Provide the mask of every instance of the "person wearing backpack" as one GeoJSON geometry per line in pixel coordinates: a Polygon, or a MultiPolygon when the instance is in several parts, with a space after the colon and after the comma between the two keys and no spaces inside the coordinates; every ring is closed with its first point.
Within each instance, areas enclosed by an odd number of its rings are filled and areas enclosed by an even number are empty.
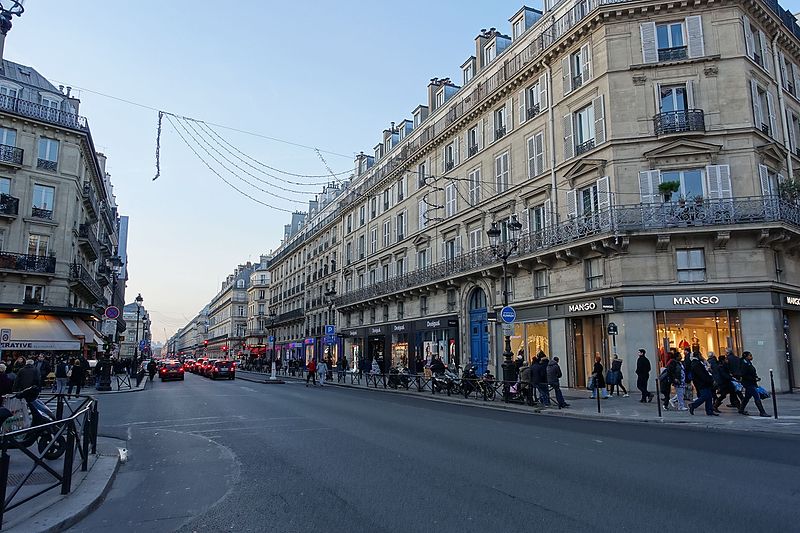
{"type": "Polygon", "coordinates": [[[306,368],[307,372],[306,383],[307,388],[310,379],[315,387],[317,383],[316,380],[316,369],[317,371],[316,363],[314,358],[307,363],[306,368]]]}
{"type": "Polygon", "coordinates": [[[637,389],[641,392],[642,396],[640,403],[652,402],[654,395],[648,391],[648,384],[651,368],[651,364],[646,355],[646,349],[640,348],[638,353],[639,353],[636,364],[637,384],[637,389]]]}
{"type": "Polygon", "coordinates": [[[630,397],[623,383],[623,374],[621,370],[623,361],[619,358],[617,354],[614,355],[611,366],[610,375],[613,376],[613,383],[609,379],[610,390],[609,392],[613,395],[616,388],[616,395],[619,396],[619,390],[623,390],[623,397],[630,397]]]}

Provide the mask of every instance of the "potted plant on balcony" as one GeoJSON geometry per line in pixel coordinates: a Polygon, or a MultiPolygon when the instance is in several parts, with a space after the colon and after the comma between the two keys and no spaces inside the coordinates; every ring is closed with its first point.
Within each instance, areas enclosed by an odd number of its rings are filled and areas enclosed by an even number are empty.
{"type": "Polygon", "coordinates": [[[800,181],[793,179],[786,179],[778,182],[778,191],[780,199],[795,205],[800,204],[800,181]]]}
{"type": "Polygon", "coordinates": [[[680,190],[680,181],[665,181],[658,185],[659,192],[663,195],[665,203],[671,201],[672,195],[680,190]]]}
{"type": "Polygon", "coordinates": [[[704,197],[701,195],[696,195],[694,198],[695,205],[699,207],[701,207],[702,206],[704,201],[704,197]]]}

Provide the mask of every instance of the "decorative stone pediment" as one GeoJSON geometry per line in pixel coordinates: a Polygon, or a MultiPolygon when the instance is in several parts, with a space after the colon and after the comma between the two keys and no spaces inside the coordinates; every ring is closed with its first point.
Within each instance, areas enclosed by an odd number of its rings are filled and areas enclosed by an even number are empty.
{"type": "Polygon", "coordinates": [[[432,238],[429,235],[421,234],[414,238],[412,243],[416,248],[427,246],[432,238]]]}
{"type": "Polygon", "coordinates": [[[565,178],[574,186],[574,180],[587,174],[592,174],[597,177],[602,177],[606,163],[606,159],[582,158],[570,167],[568,169],[565,174],[565,178]]]}
{"type": "Polygon", "coordinates": [[[775,169],[781,170],[785,165],[786,157],[786,153],[782,147],[776,142],[772,142],[763,145],[756,148],[756,151],[759,155],[760,163],[775,169]]]}
{"type": "Polygon", "coordinates": [[[722,146],[689,139],[677,139],[653,150],[643,153],[651,163],[651,168],[661,168],[674,164],[683,165],[689,163],[696,163],[706,165],[716,163],[717,156],[722,146]]]}

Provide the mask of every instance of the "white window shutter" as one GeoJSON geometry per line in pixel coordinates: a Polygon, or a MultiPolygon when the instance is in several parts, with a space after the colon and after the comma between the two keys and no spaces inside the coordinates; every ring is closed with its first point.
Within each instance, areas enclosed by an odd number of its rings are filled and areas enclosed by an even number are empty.
{"type": "Polygon", "coordinates": [[[687,105],[689,109],[694,109],[696,108],[694,96],[694,84],[692,80],[688,80],[686,83],[687,105]]]}
{"type": "Polygon", "coordinates": [[[771,72],[771,60],[771,55],[769,51],[769,43],[766,38],[765,34],[759,30],[759,38],[761,46],[762,56],[762,65],[767,71],[771,72]]]}
{"type": "Polygon", "coordinates": [[[507,133],[512,131],[514,126],[514,113],[513,98],[509,97],[507,101],[506,108],[507,133]]]}
{"type": "Polygon", "coordinates": [[[563,93],[565,95],[569,94],[572,90],[571,60],[571,55],[567,55],[566,57],[562,58],[561,65],[562,71],[563,93]]]}
{"type": "Polygon", "coordinates": [[[770,136],[777,139],[778,137],[776,129],[776,122],[775,109],[771,93],[766,92],[766,97],[767,103],[769,124],[770,130],[770,136]]]}
{"type": "Polygon", "coordinates": [[[495,112],[491,110],[488,117],[489,121],[489,128],[488,135],[489,141],[486,145],[491,145],[495,140],[495,112]]]}
{"type": "Polygon", "coordinates": [[[752,102],[754,117],[754,123],[756,128],[760,129],[763,122],[763,112],[761,108],[760,100],[758,94],[758,88],[757,83],[754,79],[750,81],[751,89],[752,102]]]}
{"type": "Polygon", "coordinates": [[[772,194],[772,189],[769,178],[769,174],[768,167],[760,163],[758,167],[759,178],[761,186],[762,193],[764,196],[768,196],[772,194]]]}
{"type": "Polygon", "coordinates": [[[800,70],[796,64],[792,63],[791,68],[792,71],[791,76],[793,80],[795,98],[796,97],[800,98],[800,70]]]}
{"type": "Polygon", "coordinates": [[[526,234],[530,232],[530,210],[527,208],[523,210],[521,224],[522,222],[522,234],[526,234]]]}
{"type": "Polygon", "coordinates": [[[610,181],[608,176],[603,176],[597,180],[598,210],[600,211],[607,210],[611,205],[611,200],[610,181]]]}
{"type": "Polygon", "coordinates": [[[454,164],[455,166],[459,165],[460,161],[460,152],[461,136],[456,136],[455,140],[454,141],[454,164]]]}
{"type": "Polygon", "coordinates": [[[789,81],[791,81],[787,76],[787,70],[785,67],[785,57],[784,52],[780,51],[778,52],[779,58],[779,68],[781,79],[781,84],[783,88],[786,88],[789,81]]]}
{"type": "Polygon", "coordinates": [[[658,170],[639,171],[639,177],[640,199],[642,204],[658,203],[660,194],[658,188],[660,181],[660,171],[658,170]]]}
{"type": "Polygon", "coordinates": [[[526,89],[522,89],[524,90],[519,91],[518,95],[519,117],[519,124],[521,125],[526,121],[527,117],[526,108],[527,110],[526,101],[526,89]]]}
{"type": "Polygon", "coordinates": [[[602,94],[592,100],[595,122],[594,126],[595,134],[595,146],[602,144],[606,141],[605,116],[604,113],[604,98],[602,94]]]}
{"type": "Polygon", "coordinates": [[[577,218],[577,195],[575,189],[571,189],[567,191],[566,200],[566,205],[567,213],[568,217],[573,218],[577,218]]]}
{"type": "Polygon", "coordinates": [[[572,115],[568,114],[563,117],[564,139],[564,147],[565,161],[574,157],[575,148],[573,140],[573,128],[572,115]]]}
{"type": "Polygon", "coordinates": [[[539,93],[539,101],[540,111],[542,111],[548,107],[548,81],[546,73],[539,77],[538,87],[539,93]]]}
{"type": "Polygon", "coordinates": [[[544,202],[544,207],[543,226],[548,227],[552,224],[552,203],[550,199],[549,199],[544,202]]]}
{"type": "Polygon", "coordinates": [[[463,236],[459,235],[455,237],[455,251],[456,255],[461,255],[462,253],[462,237],[463,236]]]}
{"type": "Polygon", "coordinates": [[[730,174],[730,165],[717,165],[719,170],[718,171],[720,187],[720,197],[727,199],[732,198],[732,186],[730,174]]]}
{"type": "Polygon", "coordinates": [[[483,138],[484,122],[485,121],[481,120],[478,125],[477,128],[477,140],[478,150],[480,151],[483,147],[483,138]]]}
{"type": "Polygon", "coordinates": [[[706,174],[709,197],[714,199],[731,198],[732,194],[729,165],[710,165],[706,167],[706,174]]]}
{"type": "Polygon", "coordinates": [[[592,61],[591,46],[587,43],[581,47],[580,54],[581,52],[581,60],[583,69],[582,72],[582,81],[585,85],[592,77],[592,61]]]}
{"type": "Polygon", "coordinates": [[[658,62],[658,57],[656,35],[656,26],[654,22],[648,22],[640,25],[640,30],[642,46],[643,63],[654,63],[658,62]]]}
{"type": "Polygon", "coordinates": [[[746,51],[746,55],[751,58],[755,57],[754,56],[755,50],[753,35],[751,31],[750,22],[748,16],[742,16],[745,39],[746,51]]]}
{"type": "Polygon", "coordinates": [[[527,139],[528,165],[528,172],[529,178],[533,178],[537,175],[537,171],[535,161],[535,137],[531,137],[527,139]]]}
{"type": "Polygon", "coordinates": [[[793,151],[797,148],[795,136],[794,132],[794,128],[792,127],[792,123],[789,109],[786,109],[786,114],[784,118],[788,127],[789,141],[789,149],[793,151]]]}
{"type": "Polygon", "coordinates": [[[685,21],[687,36],[687,49],[688,57],[693,58],[705,56],[704,48],[703,33],[701,16],[696,16],[686,17],[685,21]]]}
{"type": "Polygon", "coordinates": [[[544,171],[545,167],[544,140],[544,133],[540,132],[534,136],[534,159],[536,170],[536,175],[540,174],[544,171]]]}

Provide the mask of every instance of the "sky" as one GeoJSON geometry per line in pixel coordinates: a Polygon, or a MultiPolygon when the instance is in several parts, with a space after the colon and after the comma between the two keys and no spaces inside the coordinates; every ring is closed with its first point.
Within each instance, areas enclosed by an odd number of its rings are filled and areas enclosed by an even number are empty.
{"type": "MultiPolygon", "coordinates": [[[[163,0],[159,2],[27,0],[23,16],[14,20],[5,45],[4,58],[33,67],[56,85],[71,86],[81,100],[79,113],[88,118],[97,149],[108,157],[107,169],[111,174],[120,214],[129,216],[129,278],[125,297],[130,303],[140,292],[153,321],[153,339],[162,341],[188,322],[218,292],[225,277],[240,264],[278,248],[289,214],[255,202],[229,187],[192,153],[168,122],[164,122],[161,139],[161,176],[154,182],[157,109],[258,135],[251,135],[217,127],[213,129],[230,144],[261,163],[297,174],[326,176],[321,178],[270,178],[239,162],[240,166],[268,183],[261,183],[226,163],[238,176],[256,184],[263,192],[216,167],[227,180],[258,200],[282,209],[307,211],[307,201],[321,189],[320,181],[333,181],[316,151],[289,143],[318,148],[334,173],[350,170],[357,152],[371,153],[389,124],[410,117],[413,109],[426,101],[426,87],[432,77],[449,77],[460,84],[460,66],[474,51],[474,39],[481,29],[494,27],[510,35],[509,19],[523,4],[519,0],[482,2],[408,0],[403,2],[327,2],[163,0]],[[275,187],[299,190],[290,194],[275,187]],[[304,185],[287,185],[286,179],[304,185]]],[[[526,4],[539,8],[539,0],[526,4]]]]}

